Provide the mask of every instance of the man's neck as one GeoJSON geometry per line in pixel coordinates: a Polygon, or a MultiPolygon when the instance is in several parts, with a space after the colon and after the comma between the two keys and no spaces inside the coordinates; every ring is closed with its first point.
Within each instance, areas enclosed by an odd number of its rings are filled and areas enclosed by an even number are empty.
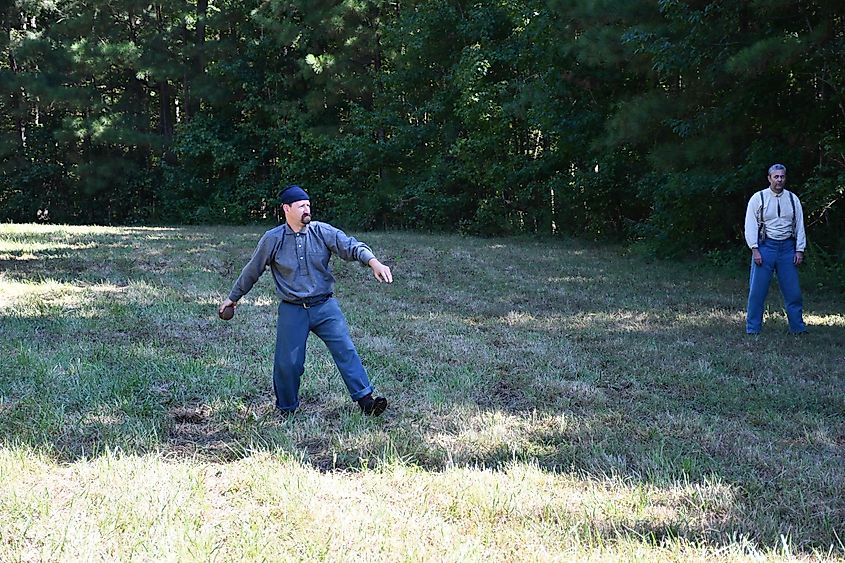
{"type": "Polygon", "coordinates": [[[784,192],[784,188],[782,187],[779,189],[775,188],[775,187],[770,185],[770,189],[773,193],[775,196],[779,196],[784,192]]]}

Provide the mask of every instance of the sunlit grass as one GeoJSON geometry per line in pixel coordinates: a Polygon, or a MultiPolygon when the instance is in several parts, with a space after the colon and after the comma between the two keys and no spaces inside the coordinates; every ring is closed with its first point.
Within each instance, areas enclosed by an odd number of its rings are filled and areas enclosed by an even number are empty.
{"type": "Polygon", "coordinates": [[[845,327],[845,315],[820,315],[810,314],[805,316],[805,322],[813,326],[841,327],[845,327]]]}
{"type": "MultiPolygon", "coordinates": [[[[27,450],[7,449],[0,453],[0,474],[14,477],[0,498],[4,531],[13,532],[4,553],[63,559],[149,559],[173,561],[219,559],[343,559],[394,560],[542,560],[629,557],[632,548],[647,557],[710,556],[714,552],[662,534],[661,527],[680,521],[716,527],[736,509],[736,490],[717,481],[671,483],[660,487],[608,475],[597,478],[575,474],[553,474],[529,463],[510,462],[499,470],[460,467],[434,473],[401,463],[387,462],[369,471],[320,473],[296,460],[258,453],[224,465],[195,459],[169,460],[157,456],[105,455],[63,467],[27,450]],[[601,542],[601,537],[619,536],[622,541],[601,542]]],[[[737,555],[753,555],[757,549],[750,543],[722,548],[737,555]]]]}
{"type": "Polygon", "coordinates": [[[574,241],[490,240],[404,233],[360,234],[393,269],[396,283],[382,286],[357,265],[336,262],[337,293],[372,379],[392,403],[383,419],[362,418],[346,394],[327,352],[317,339],[310,341],[300,412],[290,420],[274,416],[270,375],[277,300],[266,275],[227,324],[214,314],[263,231],[259,228],[139,228],[0,225],[0,462],[0,560],[449,560],[778,560],[842,558],[845,515],[845,305],[837,294],[804,293],[810,337],[789,337],[774,286],[762,337],[749,339],[743,332],[746,272],[711,273],[694,264],[648,263],[619,249],[574,241]]]}

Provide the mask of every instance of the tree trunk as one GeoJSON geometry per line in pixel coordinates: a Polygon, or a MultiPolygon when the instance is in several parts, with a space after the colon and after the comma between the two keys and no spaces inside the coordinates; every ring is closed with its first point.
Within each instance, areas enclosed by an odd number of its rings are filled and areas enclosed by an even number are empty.
{"type": "MultiPolygon", "coordinates": [[[[171,86],[166,77],[157,82],[156,87],[159,93],[159,130],[161,135],[169,142],[173,137],[175,112],[171,86]]],[[[159,3],[155,8],[159,34],[164,35],[164,24],[162,11],[162,7],[159,3]]]]}
{"type": "MultiPolygon", "coordinates": [[[[26,93],[22,86],[15,84],[10,90],[10,96],[12,99],[12,110],[14,117],[16,136],[20,146],[25,148],[27,132],[25,114],[25,99],[26,93]]],[[[8,49],[8,61],[11,72],[16,78],[20,70],[17,61],[11,48],[8,49]]],[[[14,26],[11,21],[12,16],[9,12],[8,21],[4,16],[3,21],[2,31],[8,37],[14,26]]],[[[23,27],[25,29],[27,25],[24,20],[23,27]]],[[[19,19],[22,15],[18,14],[19,19]]]]}
{"type": "MultiPolygon", "coordinates": [[[[194,39],[194,44],[189,59],[189,64],[185,74],[185,108],[186,120],[199,111],[201,99],[191,91],[195,81],[204,75],[206,62],[205,51],[206,24],[208,5],[208,0],[198,0],[196,10],[197,21],[194,39]]],[[[187,28],[184,29],[186,44],[189,44],[190,38],[187,28]]]]}
{"type": "MultiPolygon", "coordinates": [[[[13,107],[14,117],[17,136],[21,147],[26,147],[26,122],[24,118],[24,99],[25,93],[21,87],[16,86],[12,89],[13,107]]],[[[13,54],[10,49],[8,57],[10,68],[15,76],[19,72],[19,68],[13,54]]]]}

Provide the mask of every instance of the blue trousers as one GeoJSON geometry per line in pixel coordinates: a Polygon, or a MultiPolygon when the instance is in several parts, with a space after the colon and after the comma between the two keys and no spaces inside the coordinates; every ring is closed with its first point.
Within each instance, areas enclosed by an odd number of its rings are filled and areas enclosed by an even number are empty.
{"type": "Polygon", "coordinates": [[[349,334],[348,326],[335,298],[330,298],[325,302],[308,308],[283,302],[279,304],[273,378],[277,409],[284,411],[292,411],[299,407],[299,392],[301,376],[304,372],[304,368],[307,336],[313,331],[327,346],[339,370],[352,399],[357,400],[373,392],[365,370],[349,334]]]}
{"type": "Polygon", "coordinates": [[[767,239],[758,248],[762,257],[762,265],[758,266],[751,260],[750,285],[747,310],[746,332],[750,334],[760,333],[765,302],[773,274],[777,275],[778,285],[783,296],[790,333],[800,333],[806,330],[803,320],[803,304],[797,267],[794,263],[795,243],[794,239],[778,240],[767,239]]]}

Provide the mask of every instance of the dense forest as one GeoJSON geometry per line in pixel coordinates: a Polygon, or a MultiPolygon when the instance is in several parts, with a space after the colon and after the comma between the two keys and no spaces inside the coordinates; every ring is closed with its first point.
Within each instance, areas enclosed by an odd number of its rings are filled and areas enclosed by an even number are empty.
{"type": "Polygon", "coordinates": [[[845,262],[845,4],[840,0],[740,0],[736,1],[678,0],[403,0],[176,0],[164,3],[130,0],[6,0],[0,20],[0,220],[130,224],[239,223],[271,220],[279,187],[296,182],[310,191],[318,216],[348,228],[434,229],[488,235],[520,233],[573,234],[643,241],[660,254],[737,247],[747,198],[766,185],[766,168],[775,161],[788,165],[790,185],[804,202],[812,251],[845,262]]]}

